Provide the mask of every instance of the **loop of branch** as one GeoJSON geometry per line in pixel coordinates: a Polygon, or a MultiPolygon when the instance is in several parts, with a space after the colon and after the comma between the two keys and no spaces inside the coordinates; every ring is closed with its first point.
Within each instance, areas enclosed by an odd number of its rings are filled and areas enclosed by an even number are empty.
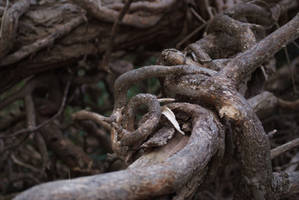
{"type": "MultiPolygon", "coordinates": [[[[242,14],[231,10],[224,15],[215,18],[211,25],[221,28],[211,28],[212,33],[203,40],[195,45],[189,46],[199,61],[207,64],[210,68],[218,70],[218,72],[194,65],[189,65],[185,54],[169,58],[165,63],[176,64],[182,64],[175,66],[150,66],[131,71],[119,77],[115,83],[115,107],[111,117],[112,123],[111,133],[114,147],[128,145],[126,150],[136,149],[154,130],[159,122],[161,113],[159,103],[155,96],[141,94],[134,97],[127,103],[127,91],[129,87],[139,81],[152,77],[166,77],[165,85],[166,91],[180,98],[185,97],[189,101],[212,105],[218,113],[219,117],[233,123],[235,140],[241,167],[242,178],[238,195],[244,195],[243,199],[275,199],[277,195],[281,195],[280,186],[288,189],[298,186],[298,173],[289,174],[289,176],[282,174],[274,174],[271,165],[271,161],[269,140],[258,117],[250,104],[239,91],[239,85],[248,77],[266,60],[273,56],[273,54],[289,42],[299,36],[299,13],[290,22],[280,29],[274,32],[259,43],[254,44],[260,39],[252,28],[261,28],[258,26],[250,24],[250,19],[244,19],[256,15],[264,17],[269,14],[269,8],[259,9],[255,12],[250,11],[258,4],[244,10],[242,14]],[[218,62],[218,66],[211,60],[218,57],[209,53],[216,52],[227,44],[217,45],[218,36],[224,41],[235,37],[232,47],[238,44],[237,48],[225,54],[225,62],[218,62]],[[135,130],[134,126],[137,107],[144,103],[149,110],[146,121],[135,130]],[[240,50],[244,53],[237,54],[240,50]]],[[[41,193],[46,195],[48,199],[70,198],[82,199],[97,198],[114,199],[136,199],[147,198],[157,195],[168,194],[181,189],[178,198],[185,196],[185,191],[190,185],[194,191],[207,175],[212,165],[210,161],[212,157],[221,159],[224,151],[223,128],[216,117],[210,112],[196,105],[188,104],[169,104],[171,108],[187,113],[192,116],[192,133],[187,145],[182,149],[169,157],[152,165],[142,166],[138,165],[138,160],[128,169],[119,172],[84,178],[66,182],[55,182],[36,187],[20,195],[17,199],[38,199],[41,193]],[[55,187],[56,191],[51,190],[55,187]]],[[[94,11],[93,13],[103,18],[105,9],[100,3],[96,6],[88,5],[85,0],[85,7],[94,11]]],[[[298,107],[296,102],[286,102],[271,98],[272,103],[285,108],[298,107]]],[[[208,1],[204,1],[209,15],[213,16],[208,1]]],[[[294,141],[287,148],[293,147],[298,144],[298,140],[294,141]]],[[[50,132],[44,129],[45,138],[48,134],[51,141],[50,132]]],[[[57,143],[53,142],[53,147],[62,148],[57,143]]],[[[268,24],[267,20],[261,20],[260,24],[268,24]]],[[[90,159],[83,157],[85,163],[90,159]]],[[[70,165],[75,165],[70,158],[70,165]]],[[[110,16],[114,20],[113,15],[114,10],[110,16]]],[[[65,157],[68,153],[62,152],[65,157]]],[[[147,159],[144,155],[141,159],[147,159]]],[[[80,2],[83,6],[84,1],[80,2]]],[[[239,8],[243,8],[241,4],[239,8]]]]}
{"type": "Polygon", "coordinates": [[[232,120],[242,133],[237,135],[237,140],[240,144],[238,148],[240,152],[243,176],[246,177],[245,185],[249,186],[250,193],[242,193],[248,198],[252,198],[258,196],[268,199],[272,199],[275,195],[272,190],[272,172],[270,156],[270,148],[268,139],[259,120],[243,96],[236,91],[238,84],[247,77],[264,61],[270,58],[278,50],[284,45],[299,36],[298,28],[299,26],[299,14],[297,14],[290,22],[279,29],[251,48],[230,61],[227,66],[222,69],[216,76],[207,77],[205,81],[200,81],[187,80],[187,83],[178,82],[174,77],[167,85],[167,90],[177,94],[182,95],[203,101],[216,107],[220,116],[232,120]],[[272,41],[279,39],[279,41],[272,41]]]}
{"type": "Polygon", "coordinates": [[[150,66],[139,68],[141,69],[132,70],[122,75],[115,81],[114,90],[115,99],[114,114],[118,108],[119,109],[125,105],[126,105],[127,99],[127,91],[131,85],[132,85],[142,80],[155,77],[163,77],[172,74],[182,75],[183,74],[200,73],[210,75],[214,75],[216,72],[212,70],[198,66],[183,65],[171,66],[166,66],[152,65],[154,66],[150,66]]]}
{"type": "Polygon", "coordinates": [[[120,199],[142,199],[171,193],[185,185],[187,181],[195,175],[198,175],[203,178],[207,171],[208,164],[213,156],[218,150],[220,140],[218,138],[223,138],[224,131],[222,126],[212,113],[201,107],[196,105],[187,104],[183,104],[182,107],[189,107],[187,110],[200,115],[194,114],[192,133],[187,145],[181,150],[162,162],[152,165],[139,168],[135,165],[128,169],[112,173],[85,177],[79,179],[53,182],[34,187],[18,196],[14,199],[19,200],[27,199],[36,200],[42,195],[45,200],[58,200],[62,198],[67,200],[72,198],[81,199],[95,199],[100,198],[109,200],[120,199]]]}
{"type": "Polygon", "coordinates": [[[122,145],[128,146],[132,146],[137,147],[150,135],[157,126],[159,122],[161,115],[160,103],[156,97],[156,96],[148,94],[139,94],[135,96],[129,101],[129,102],[127,106],[127,117],[125,121],[125,126],[129,132],[124,132],[124,134],[120,136],[120,140],[122,145]],[[133,130],[134,128],[136,114],[137,110],[140,105],[146,105],[148,108],[148,112],[147,119],[135,130],[133,130]]]}
{"type": "Polygon", "coordinates": [[[71,115],[74,120],[91,120],[95,122],[99,125],[104,127],[105,129],[110,130],[111,130],[111,125],[107,122],[110,122],[110,119],[101,115],[91,112],[84,110],[80,110],[82,111],[77,112],[71,115]]]}

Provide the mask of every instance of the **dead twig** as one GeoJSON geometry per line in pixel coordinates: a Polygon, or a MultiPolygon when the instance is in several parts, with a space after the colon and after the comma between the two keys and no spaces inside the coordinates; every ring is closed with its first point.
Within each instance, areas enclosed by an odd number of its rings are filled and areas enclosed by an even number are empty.
{"type": "Polygon", "coordinates": [[[65,89],[62,101],[59,109],[56,114],[49,119],[43,122],[37,126],[33,127],[31,127],[17,131],[9,135],[6,135],[0,136],[0,138],[8,138],[15,137],[21,134],[32,132],[38,131],[40,129],[54,120],[59,116],[60,116],[63,111],[67,98],[67,94],[70,86],[71,85],[71,81],[68,81],[66,86],[65,89]]]}
{"type": "Polygon", "coordinates": [[[271,150],[271,159],[273,159],[278,156],[285,152],[290,150],[299,146],[299,138],[297,138],[289,142],[275,148],[271,150]]]}
{"type": "Polygon", "coordinates": [[[112,51],[114,46],[114,42],[115,36],[117,32],[119,26],[123,18],[128,11],[133,0],[128,0],[125,4],[125,5],[122,9],[118,17],[115,21],[112,27],[111,34],[110,38],[109,39],[108,46],[103,57],[100,67],[101,68],[110,73],[112,72],[109,67],[109,62],[112,51]]]}

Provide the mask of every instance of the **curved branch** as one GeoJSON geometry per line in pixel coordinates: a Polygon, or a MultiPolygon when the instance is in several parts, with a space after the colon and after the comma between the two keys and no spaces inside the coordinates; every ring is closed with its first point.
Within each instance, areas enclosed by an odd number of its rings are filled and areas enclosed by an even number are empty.
{"type": "Polygon", "coordinates": [[[143,104],[147,106],[148,108],[148,113],[147,120],[142,123],[135,131],[131,132],[124,132],[124,134],[120,136],[121,144],[126,146],[130,146],[134,145],[134,147],[136,147],[140,145],[153,131],[157,126],[159,122],[161,115],[160,103],[156,97],[156,96],[149,94],[138,94],[129,101],[127,108],[127,118],[125,122],[125,127],[130,131],[132,131],[134,124],[136,114],[138,107],[139,106],[143,104]]]}
{"type": "Polygon", "coordinates": [[[14,4],[7,10],[5,10],[2,19],[0,31],[0,58],[4,57],[10,51],[14,44],[15,39],[18,26],[18,22],[20,17],[21,16],[29,9],[31,0],[22,0],[18,1],[14,4]]]}
{"type": "MultiPolygon", "coordinates": [[[[119,14],[120,13],[116,11],[103,6],[96,0],[71,0],[75,3],[83,7],[89,13],[99,20],[100,20],[113,23],[118,18],[119,14]]],[[[160,15],[146,16],[148,17],[139,16],[136,14],[128,14],[122,19],[122,24],[133,26],[139,28],[148,28],[158,23],[162,16],[160,13],[160,15]]]]}
{"type": "Polygon", "coordinates": [[[223,70],[221,74],[225,77],[230,77],[231,81],[233,81],[234,85],[238,85],[241,81],[249,75],[256,69],[264,62],[270,58],[285,45],[299,37],[299,13],[293,19],[258,43],[248,50],[242,53],[233,59],[223,70]]]}
{"type": "Polygon", "coordinates": [[[23,200],[27,199],[36,200],[42,198],[45,200],[74,199],[78,200],[89,199],[104,199],[108,200],[127,199],[142,199],[160,195],[172,193],[177,189],[183,186],[192,176],[205,173],[212,156],[217,152],[219,144],[222,140],[224,132],[223,128],[219,122],[211,112],[198,106],[188,104],[192,109],[193,113],[197,113],[193,119],[193,127],[192,134],[187,145],[181,150],[164,161],[160,163],[153,165],[139,168],[135,167],[116,172],[86,177],[70,180],[57,181],[40,185],[33,188],[17,196],[14,200],[23,200]]]}
{"type": "Polygon", "coordinates": [[[267,26],[275,24],[273,23],[274,19],[272,17],[270,9],[264,8],[266,7],[259,6],[253,3],[241,3],[234,6],[234,7],[225,11],[224,13],[234,18],[235,19],[242,19],[242,17],[253,17],[259,23],[262,25],[266,25],[267,26]]]}
{"type": "Polygon", "coordinates": [[[114,110],[118,109],[124,106],[127,102],[127,91],[131,85],[135,84],[139,81],[141,81],[149,78],[158,77],[162,77],[173,74],[182,75],[182,74],[201,73],[209,75],[213,75],[217,73],[216,72],[212,70],[198,66],[183,65],[171,66],[166,66],[152,65],[154,66],[149,66],[140,68],[138,69],[132,70],[120,76],[115,82],[114,88],[115,96],[115,103],[114,110]]]}
{"type": "MultiPolygon", "coordinates": [[[[142,11],[146,11],[152,13],[162,13],[166,11],[167,10],[171,9],[171,8],[176,2],[176,0],[158,0],[160,1],[150,2],[146,1],[136,2],[132,3],[132,4],[130,7],[130,11],[132,12],[142,10],[142,11]]],[[[123,8],[123,4],[119,3],[113,3],[115,4],[107,5],[107,7],[111,9],[120,10],[123,8]]]]}
{"type": "Polygon", "coordinates": [[[272,176],[272,170],[270,156],[270,149],[269,142],[262,125],[260,121],[252,109],[243,96],[238,93],[230,84],[228,80],[219,76],[215,76],[207,79],[206,81],[199,85],[194,84],[193,82],[189,83],[184,83],[168,84],[167,88],[177,94],[183,95],[206,102],[215,106],[220,116],[229,119],[239,128],[241,133],[237,135],[238,146],[240,153],[243,177],[246,177],[245,184],[249,186],[250,193],[244,194],[246,198],[253,198],[249,195],[260,195],[266,198],[272,198],[273,194],[271,186],[272,176]]]}
{"type": "Polygon", "coordinates": [[[104,127],[106,129],[110,131],[111,130],[111,126],[108,122],[112,121],[108,118],[110,117],[105,117],[99,114],[92,112],[90,112],[86,110],[82,110],[73,114],[72,115],[73,120],[91,120],[95,122],[99,125],[104,127]]]}

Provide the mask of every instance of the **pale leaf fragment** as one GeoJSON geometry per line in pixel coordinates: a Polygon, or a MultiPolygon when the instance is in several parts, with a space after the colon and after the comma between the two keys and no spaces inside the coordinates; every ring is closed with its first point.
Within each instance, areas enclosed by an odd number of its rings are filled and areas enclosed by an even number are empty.
{"type": "Polygon", "coordinates": [[[171,122],[175,129],[183,135],[185,135],[185,134],[180,128],[178,121],[176,119],[175,114],[172,112],[173,111],[166,106],[163,106],[162,109],[162,114],[171,122]]]}

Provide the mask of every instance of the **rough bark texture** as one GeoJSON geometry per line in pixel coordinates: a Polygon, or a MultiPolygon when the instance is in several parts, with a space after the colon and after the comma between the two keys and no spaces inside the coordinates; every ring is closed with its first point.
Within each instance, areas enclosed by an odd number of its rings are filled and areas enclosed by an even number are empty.
{"type": "Polygon", "coordinates": [[[109,1],[103,0],[52,0],[38,1],[17,0],[0,2],[1,25],[0,30],[0,154],[0,191],[7,197],[13,192],[23,191],[13,199],[20,200],[57,199],[175,199],[252,199],[256,200],[297,199],[299,193],[298,162],[298,114],[299,106],[297,88],[298,49],[293,54],[286,46],[291,43],[298,48],[296,40],[299,36],[299,5],[297,1],[287,0],[268,1],[180,0],[130,1],[118,0],[109,1]],[[287,63],[275,71],[281,60],[274,55],[278,52],[285,52],[287,63]]]}

